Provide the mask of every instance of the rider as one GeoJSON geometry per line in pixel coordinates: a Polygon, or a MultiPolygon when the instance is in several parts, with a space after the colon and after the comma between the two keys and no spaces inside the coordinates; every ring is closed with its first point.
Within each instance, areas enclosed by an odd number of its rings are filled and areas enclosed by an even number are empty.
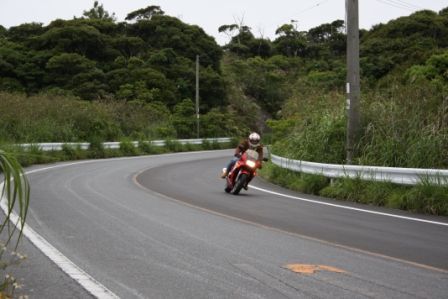
{"type": "Polygon", "coordinates": [[[252,149],[258,152],[259,156],[258,160],[261,162],[263,159],[263,146],[260,142],[260,136],[258,133],[254,132],[248,136],[248,138],[242,141],[235,150],[234,156],[228,164],[226,168],[224,168],[222,173],[221,178],[225,178],[244,152],[249,149],[252,149]]]}

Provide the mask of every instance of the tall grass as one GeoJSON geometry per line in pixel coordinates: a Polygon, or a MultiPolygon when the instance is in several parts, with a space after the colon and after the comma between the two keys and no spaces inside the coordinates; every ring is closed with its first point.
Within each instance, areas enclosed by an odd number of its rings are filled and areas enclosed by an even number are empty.
{"type": "Polygon", "coordinates": [[[92,139],[98,139],[102,141],[108,141],[119,140],[125,136],[133,139],[150,138],[163,138],[175,136],[175,132],[170,127],[170,112],[160,105],[152,104],[127,103],[122,101],[100,101],[88,102],[65,96],[46,94],[37,95],[29,97],[25,95],[0,92],[0,141],[19,142],[61,142],[88,141],[92,139]]]}
{"type": "MultiPolygon", "coordinates": [[[[410,86],[396,85],[387,90],[367,91],[362,95],[361,107],[362,129],[362,137],[357,144],[357,153],[355,164],[370,165],[398,167],[433,168],[448,168],[448,96],[432,85],[414,85],[410,86]]],[[[284,121],[271,121],[274,137],[277,129],[281,131],[274,143],[273,151],[294,159],[328,163],[344,163],[345,156],[346,126],[345,96],[340,93],[333,93],[322,95],[311,92],[307,93],[302,93],[294,95],[284,106],[284,121]]]]}
{"type": "Polygon", "coordinates": [[[448,168],[448,96],[430,85],[412,85],[410,86],[394,86],[387,91],[373,92],[366,94],[363,104],[363,122],[364,134],[358,146],[359,150],[359,164],[380,165],[395,167],[436,168],[448,168]]]}
{"type": "MultiPolygon", "coordinates": [[[[417,83],[412,85],[393,85],[387,89],[363,91],[361,102],[362,133],[356,147],[356,164],[377,166],[448,169],[448,95],[445,90],[430,84],[417,83]]],[[[345,164],[346,123],[345,94],[336,92],[321,94],[313,90],[298,90],[293,97],[287,101],[282,111],[283,120],[269,122],[274,140],[273,153],[294,159],[327,163],[345,164]]],[[[448,215],[448,187],[422,180],[422,184],[412,187],[405,187],[389,183],[369,182],[358,179],[335,179],[332,184],[322,179],[320,184],[318,179],[301,174],[292,174],[286,171],[268,167],[266,171],[260,172],[275,182],[301,192],[316,194],[328,197],[437,215],[448,215]]]]}
{"type": "Polygon", "coordinates": [[[284,169],[270,163],[266,163],[258,173],[263,177],[278,185],[303,193],[312,194],[335,199],[385,207],[407,210],[420,213],[448,216],[448,186],[432,183],[427,180],[423,179],[421,183],[415,186],[403,186],[387,182],[373,182],[361,180],[360,178],[343,178],[331,180],[322,176],[299,173],[284,169]]]}

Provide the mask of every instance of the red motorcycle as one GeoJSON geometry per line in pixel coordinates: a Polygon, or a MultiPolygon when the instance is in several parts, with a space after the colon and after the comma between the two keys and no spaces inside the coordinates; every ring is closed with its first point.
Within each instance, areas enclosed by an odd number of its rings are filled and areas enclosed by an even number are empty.
{"type": "MultiPolygon", "coordinates": [[[[233,195],[238,195],[242,188],[246,187],[247,189],[247,185],[251,180],[252,178],[256,176],[256,169],[261,167],[261,163],[258,159],[260,155],[254,150],[248,148],[241,156],[229,173],[226,178],[226,183],[225,192],[235,194],[233,195]]],[[[262,160],[267,161],[267,158],[262,160]]]]}

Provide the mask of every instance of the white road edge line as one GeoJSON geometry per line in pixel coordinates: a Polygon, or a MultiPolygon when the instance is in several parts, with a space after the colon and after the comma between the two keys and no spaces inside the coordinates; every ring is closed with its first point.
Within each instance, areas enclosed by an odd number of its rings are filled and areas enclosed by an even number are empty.
{"type": "MultiPolygon", "coordinates": [[[[23,233],[38,249],[52,261],[62,270],[92,295],[100,299],[119,298],[118,296],[80,268],[53,246],[44,238],[25,223],[23,233]]],[[[144,158],[149,156],[135,156],[133,157],[125,157],[106,159],[80,161],[62,164],[30,170],[24,173],[27,175],[52,169],[82,164],[95,163],[114,160],[122,160],[144,158]]],[[[19,222],[19,217],[13,210],[10,215],[10,220],[14,225],[18,226],[19,222]]],[[[0,198],[0,207],[6,215],[7,214],[8,208],[6,202],[6,198],[0,198]]],[[[0,182],[0,190],[3,190],[4,182],[0,182]]],[[[202,151],[198,151],[196,152],[188,152],[191,153],[202,153],[202,151]]],[[[177,154],[188,154],[187,152],[177,154]]],[[[150,157],[154,157],[158,155],[153,155],[150,157]]],[[[167,154],[171,156],[175,154],[167,154]]]]}
{"type": "MultiPolygon", "coordinates": [[[[119,297],[76,265],[25,223],[23,234],[40,250],[62,270],[95,297],[102,299],[119,298],[119,297]]],[[[307,199],[267,190],[253,185],[251,188],[267,193],[283,197],[301,200],[302,201],[362,212],[386,216],[403,219],[427,223],[445,226],[448,226],[448,223],[439,222],[385,213],[366,210],[334,204],[307,199]]],[[[92,160],[69,163],[52,166],[28,171],[26,174],[30,174],[62,167],[75,166],[73,165],[92,163],[105,161],[105,159],[99,160],[92,160]]],[[[19,219],[18,215],[13,210],[10,216],[10,220],[13,224],[18,225],[19,219]]],[[[7,212],[6,198],[0,198],[0,206],[6,215],[7,212]]],[[[149,156],[140,156],[136,157],[128,157],[107,159],[108,161],[113,160],[118,160],[144,158],[149,156]]],[[[0,191],[3,188],[4,182],[0,182],[0,191]]],[[[192,152],[196,154],[201,152],[192,152]]],[[[179,153],[182,154],[189,154],[187,153],[179,153]]]]}
{"type": "MultiPolygon", "coordinates": [[[[64,272],[77,282],[92,295],[98,298],[104,299],[115,298],[119,298],[119,297],[76,265],[53,246],[45,239],[26,224],[24,225],[23,233],[30,241],[32,243],[64,272]]],[[[17,226],[19,225],[19,216],[13,211],[10,216],[10,221],[17,226]]],[[[0,205],[6,215],[8,209],[5,198],[2,198],[0,205]]],[[[3,181],[0,185],[1,190],[3,187],[3,181]]]]}
{"type": "Polygon", "coordinates": [[[357,208],[351,207],[335,204],[314,200],[299,197],[280,193],[268,190],[258,187],[252,185],[250,188],[263,192],[279,196],[288,198],[295,199],[307,202],[312,203],[329,206],[338,208],[350,210],[367,213],[379,215],[396,218],[414,221],[432,224],[444,226],[448,226],[448,223],[434,221],[417,218],[397,215],[388,213],[374,211],[357,208]]]}

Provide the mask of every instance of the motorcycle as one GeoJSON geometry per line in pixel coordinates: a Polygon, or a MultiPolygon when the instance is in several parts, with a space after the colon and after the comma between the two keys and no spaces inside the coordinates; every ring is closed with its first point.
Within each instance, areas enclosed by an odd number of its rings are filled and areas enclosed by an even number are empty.
{"type": "MultiPolygon", "coordinates": [[[[242,188],[246,187],[247,189],[247,185],[256,175],[256,169],[261,167],[261,163],[258,159],[260,155],[255,150],[249,149],[243,153],[232,169],[229,173],[226,178],[226,182],[225,193],[231,193],[235,195],[239,194],[242,188]]],[[[263,161],[267,161],[266,157],[263,161]]]]}

